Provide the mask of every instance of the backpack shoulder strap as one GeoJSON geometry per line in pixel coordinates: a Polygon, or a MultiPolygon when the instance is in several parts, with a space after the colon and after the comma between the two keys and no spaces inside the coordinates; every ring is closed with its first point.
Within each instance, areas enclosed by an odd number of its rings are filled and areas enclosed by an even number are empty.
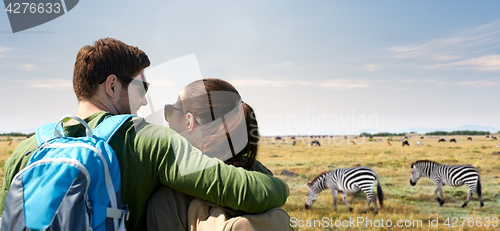
{"type": "Polygon", "coordinates": [[[38,127],[35,134],[36,134],[37,145],[39,146],[41,145],[48,140],[54,137],[54,129],[57,124],[58,128],[58,130],[63,131],[62,124],[55,123],[51,123],[49,124],[48,124],[38,127]]]}
{"type": "Polygon", "coordinates": [[[107,142],[111,141],[110,140],[119,128],[130,118],[136,115],[125,114],[127,115],[117,115],[110,117],[106,119],[102,122],[93,130],[93,134],[97,137],[104,139],[107,142]]]}

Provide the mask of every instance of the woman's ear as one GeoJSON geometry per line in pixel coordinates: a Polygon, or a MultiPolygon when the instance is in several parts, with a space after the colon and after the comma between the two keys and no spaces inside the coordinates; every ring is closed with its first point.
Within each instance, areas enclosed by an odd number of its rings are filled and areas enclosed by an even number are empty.
{"type": "Polygon", "coordinates": [[[186,112],[186,129],[187,131],[191,131],[196,128],[195,118],[194,118],[193,114],[188,112],[187,114],[186,112]]]}

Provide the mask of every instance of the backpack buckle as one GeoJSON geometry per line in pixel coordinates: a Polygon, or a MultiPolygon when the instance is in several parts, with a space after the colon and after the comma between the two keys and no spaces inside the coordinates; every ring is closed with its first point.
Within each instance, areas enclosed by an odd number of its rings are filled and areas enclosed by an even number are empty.
{"type": "Polygon", "coordinates": [[[124,213],[122,219],[125,219],[123,220],[128,221],[130,213],[130,212],[127,205],[126,204],[122,206],[123,212],[124,213]]]}

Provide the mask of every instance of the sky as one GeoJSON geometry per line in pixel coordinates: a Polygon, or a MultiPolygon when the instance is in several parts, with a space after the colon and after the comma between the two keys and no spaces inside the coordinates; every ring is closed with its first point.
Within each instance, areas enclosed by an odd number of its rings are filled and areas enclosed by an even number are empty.
{"type": "Polygon", "coordinates": [[[188,83],[201,78],[219,78],[229,81],[237,88],[244,101],[256,110],[261,135],[301,134],[348,134],[362,131],[400,131],[416,128],[452,128],[468,125],[488,126],[500,129],[499,108],[500,68],[500,1],[330,1],[159,1],[95,1],[83,0],[63,15],[42,25],[16,33],[12,32],[7,11],[0,11],[0,132],[29,132],[44,124],[56,121],[64,115],[76,113],[78,103],[72,89],[72,76],[75,57],[80,48],[101,38],[112,37],[144,50],[151,60],[151,66],[146,69],[146,77],[152,84],[148,96],[152,103],[139,111],[138,115],[145,116],[161,109],[164,104],[175,102],[178,92],[188,83]]]}

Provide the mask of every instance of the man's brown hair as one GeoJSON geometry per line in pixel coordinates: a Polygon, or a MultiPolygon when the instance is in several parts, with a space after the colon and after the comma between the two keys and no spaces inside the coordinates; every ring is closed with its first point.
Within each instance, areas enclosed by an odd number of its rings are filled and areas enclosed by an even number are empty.
{"type": "MultiPolygon", "coordinates": [[[[100,82],[112,74],[132,78],[151,64],[145,52],[137,48],[126,44],[119,40],[111,38],[104,38],[95,42],[93,46],[87,45],[81,48],[77,55],[75,63],[73,79],[73,87],[78,100],[88,99],[95,94],[100,82]]],[[[128,87],[128,83],[119,79],[124,87],[128,87]]]]}

